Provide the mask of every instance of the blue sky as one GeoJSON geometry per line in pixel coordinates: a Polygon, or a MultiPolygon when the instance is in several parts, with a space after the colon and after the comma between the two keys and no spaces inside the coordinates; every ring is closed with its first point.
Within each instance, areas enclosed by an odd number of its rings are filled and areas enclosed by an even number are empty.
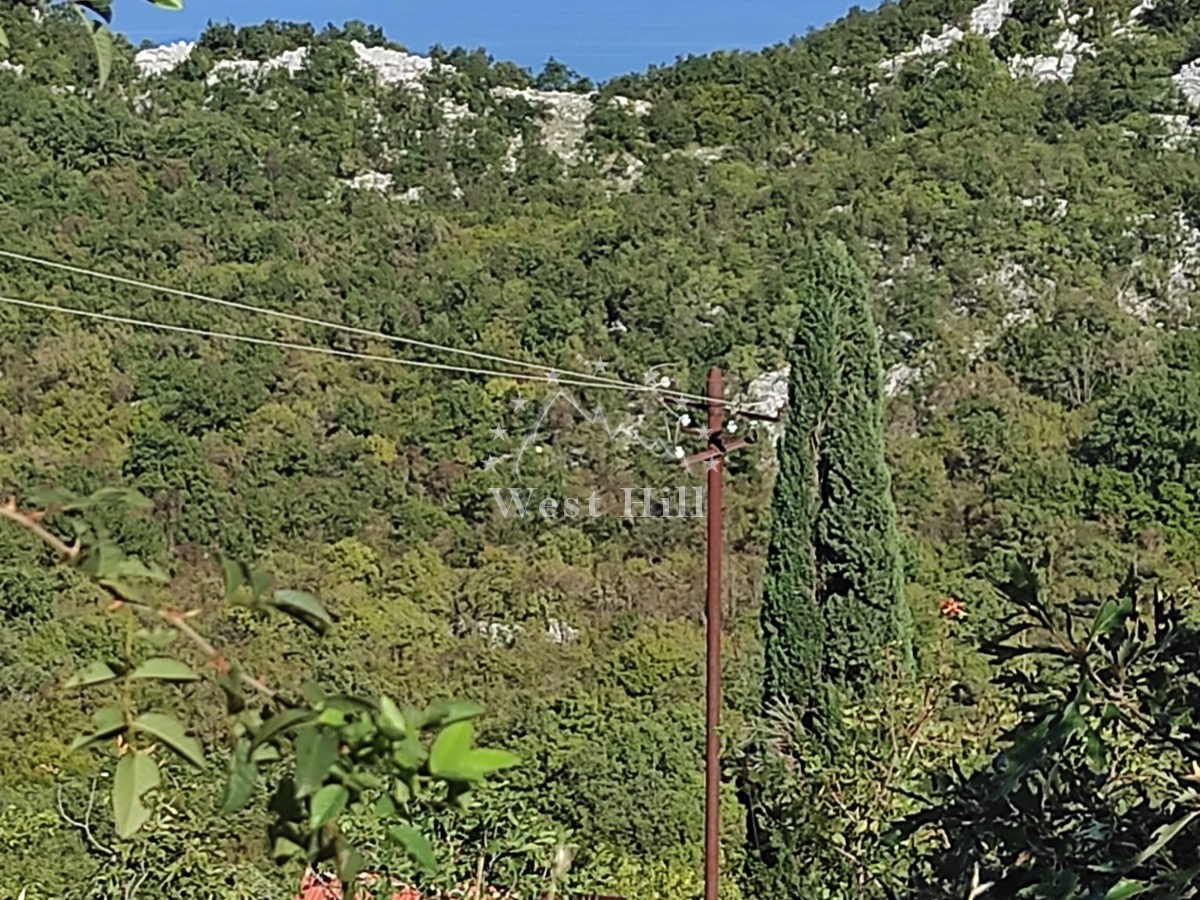
{"type": "MultiPolygon", "coordinates": [[[[114,28],[126,34],[136,46],[145,38],[157,43],[196,39],[209,20],[247,25],[270,19],[314,22],[318,27],[355,18],[382,27],[388,37],[419,53],[434,45],[484,47],[497,59],[509,59],[538,72],[551,55],[595,81],[673,61],[677,55],[699,54],[718,49],[758,49],[838,19],[853,5],[847,0],[614,0],[595,4],[569,0],[416,0],[401,3],[378,0],[341,0],[333,3],[310,0],[186,0],[183,12],[162,11],[144,0],[116,2],[114,28]]],[[[879,5],[871,0],[858,0],[863,8],[879,5]]]]}

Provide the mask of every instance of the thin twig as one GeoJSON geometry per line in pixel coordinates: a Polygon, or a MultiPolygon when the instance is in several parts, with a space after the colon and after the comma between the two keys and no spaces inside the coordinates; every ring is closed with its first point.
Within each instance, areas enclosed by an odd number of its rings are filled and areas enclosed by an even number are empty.
{"type": "Polygon", "coordinates": [[[150,873],[144,862],[141,865],[141,874],[127,885],[124,894],[124,900],[132,900],[137,892],[148,878],[150,873]]]}
{"type": "Polygon", "coordinates": [[[980,874],[978,862],[974,868],[972,883],[966,900],[976,900],[991,889],[994,885],[994,882],[980,883],[980,874]]]}
{"type": "Polygon", "coordinates": [[[84,819],[80,821],[73,818],[66,812],[62,798],[62,784],[58,785],[56,799],[58,809],[61,817],[71,826],[79,829],[89,845],[102,854],[111,857],[116,856],[116,851],[100,843],[91,832],[90,823],[90,816],[93,808],[96,790],[96,783],[93,779],[91,786],[87,808],[84,819]]]}
{"type": "MultiPolygon", "coordinates": [[[[170,624],[191,641],[208,657],[212,665],[222,674],[228,674],[230,670],[230,663],[219,650],[195,630],[186,620],[184,614],[173,610],[154,610],[155,614],[170,624]]],[[[278,695],[276,691],[261,681],[238,670],[237,677],[245,684],[253,688],[268,698],[274,700],[278,695]]]]}
{"type": "MultiPolygon", "coordinates": [[[[230,672],[231,666],[225,656],[186,621],[187,614],[172,610],[155,608],[125,595],[109,585],[101,586],[114,600],[113,608],[128,605],[141,612],[154,615],[171,625],[207,656],[211,664],[223,675],[230,672]]],[[[13,522],[56,551],[61,557],[60,562],[69,563],[75,560],[81,551],[78,544],[71,546],[41,525],[40,520],[44,514],[39,512],[21,513],[14,500],[10,499],[0,506],[0,517],[13,522]]],[[[279,698],[279,693],[261,681],[238,670],[236,674],[240,681],[272,700],[279,698]]]]}
{"type": "Polygon", "coordinates": [[[20,513],[14,500],[10,498],[7,502],[0,506],[0,517],[8,519],[28,531],[59,554],[63,561],[69,561],[75,559],[80,551],[78,545],[70,546],[41,525],[39,521],[41,516],[35,513],[20,513]]]}

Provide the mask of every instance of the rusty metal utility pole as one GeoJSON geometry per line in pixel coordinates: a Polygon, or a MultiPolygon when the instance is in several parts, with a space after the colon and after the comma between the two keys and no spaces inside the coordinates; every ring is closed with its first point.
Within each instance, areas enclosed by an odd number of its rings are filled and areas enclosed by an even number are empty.
{"type": "MultiPolygon", "coordinates": [[[[687,404],[706,409],[708,414],[707,429],[684,429],[685,433],[702,437],[708,441],[710,449],[687,457],[682,464],[687,468],[698,461],[708,464],[706,637],[706,703],[705,882],[705,900],[718,900],[720,835],[719,797],[720,783],[720,755],[719,732],[721,697],[721,619],[722,609],[721,576],[723,522],[722,490],[723,476],[722,464],[729,453],[754,443],[754,436],[730,441],[724,431],[725,402],[723,373],[716,367],[709,370],[705,404],[687,404]]],[[[777,422],[780,418],[738,411],[738,415],[753,420],[777,422]]]]}
{"type": "MultiPolygon", "coordinates": [[[[721,618],[722,606],[721,583],[722,529],[722,458],[708,470],[706,635],[707,647],[706,702],[706,792],[705,815],[705,900],[718,900],[719,866],[719,827],[720,749],[718,732],[720,719],[721,691],[721,618]]],[[[721,370],[713,367],[709,373],[706,394],[708,398],[708,428],[711,432],[710,439],[721,434],[723,428],[724,382],[721,370]]]]}

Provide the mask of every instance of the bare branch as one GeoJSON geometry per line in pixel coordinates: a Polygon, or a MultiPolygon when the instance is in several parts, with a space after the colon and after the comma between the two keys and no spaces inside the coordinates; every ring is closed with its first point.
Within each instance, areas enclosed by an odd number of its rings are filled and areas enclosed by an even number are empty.
{"type": "MultiPolygon", "coordinates": [[[[154,615],[171,625],[207,656],[210,663],[223,675],[229,674],[231,666],[225,656],[186,621],[187,617],[194,614],[156,608],[123,595],[111,585],[104,585],[103,589],[113,598],[106,611],[113,612],[127,605],[142,613],[154,615]]],[[[69,545],[39,523],[45,514],[40,511],[20,512],[14,499],[10,499],[0,506],[0,518],[7,519],[21,527],[57,552],[61,563],[72,563],[80,553],[79,544],[69,545]]],[[[279,693],[261,681],[240,671],[236,674],[240,681],[272,700],[279,698],[279,693]]]]}
{"type": "Polygon", "coordinates": [[[70,546],[39,523],[41,515],[35,512],[27,513],[20,512],[14,499],[10,498],[7,502],[0,506],[0,516],[9,520],[20,526],[56,551],[60,556],[62,561],[70,561],[76,558],[80,552],[78,545],[70,546]]]}
{"type": "Polygon", "coordinates": [[[90,817],[94,805],[96,790],[96,780],[92,780],[87,807],[83,820],[76,820],[67,813],[63,804],[62,795],[62,785],[58,784],[56,800],[58,811],[63,820],[70,825],[80,830],[88,844],[101,854],[111,857],[116,856],[116,851],[100,843],[93,835],[90,826],[90,817]]]}

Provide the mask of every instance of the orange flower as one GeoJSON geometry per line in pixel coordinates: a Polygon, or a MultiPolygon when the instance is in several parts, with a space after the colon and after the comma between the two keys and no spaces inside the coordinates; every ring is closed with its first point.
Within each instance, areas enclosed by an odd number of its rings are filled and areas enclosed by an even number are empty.
{"type": "Polygon", "coordinates": [[[940,608],[940,613],[943,617],[950,618],[961,618],[965,612],[965,606],[959,601],[952,598],[945,598],[941,601],[940,608]]]}

